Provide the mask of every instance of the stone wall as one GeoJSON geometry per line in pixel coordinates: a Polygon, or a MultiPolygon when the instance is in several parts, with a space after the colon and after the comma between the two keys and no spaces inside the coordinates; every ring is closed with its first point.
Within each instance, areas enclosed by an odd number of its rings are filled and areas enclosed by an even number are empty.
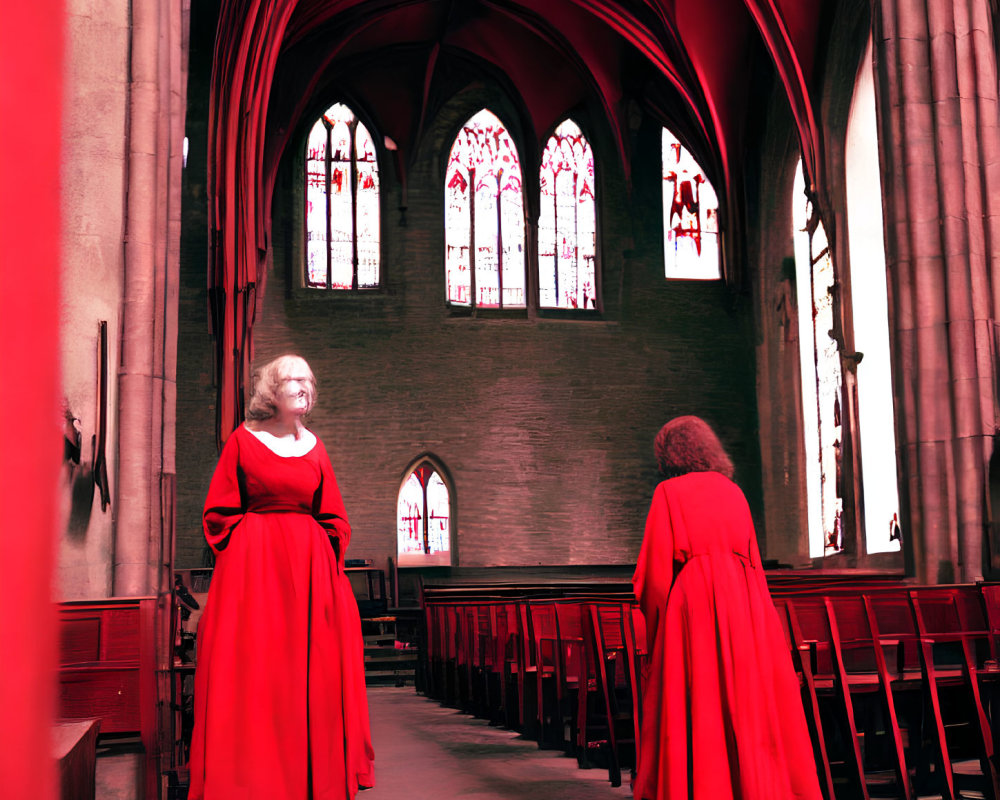
{"type": "Polygon", "coordinates": [[[62,599],[108,596],[111,592],[114,507],[102,511],[99,493],[94,493],[92,441],[98,430],[98,334],[100,321],[108,322],[108,408],[106,446],[108,473],[114,492],[117,458],[117,358],[120,348],[124,260],[123,243],[128,82],[129,8],[127,1],[103,3],[97,15],[86,0],[67,1],[66,50],[63,115],[62,184],[61,366],[64,401],[68,410],[78,421],[82,444],[80,465],[64,465],[60,489],[63,534],[60,538],[56,593],[62,599]]]}
{"type": "MultiPolygon", "coordinates": [[[[628,564],[636,558],[651,494],[657,480],[651,442],[659,427],[673,415],[696,412],[713,422],[737,462],[737,476],[759,518],[761,499],[751,307],[719,282],[666,281],[663,277],[659,126],[647,119],[633,133],[636,169],[629,187],[599,114],[573,113],[592,141],[597,159],[599,252],[602,313],[593,318],[544,317],[533,311],[457,314],[444,303],[443,166],[458,125],[486,104],[503,118],[522,153],[541,151],[538,143],[526,148],[513,101],[495,87],[477,85],[444,102],[428,125],[408,174],[406,204],[391,159],[382,159],[384,288],[376,293],[354,295],[302,289],[302,153],[288,153],[275,191],[271,265],[253,329],[256,362],[291,350],[305,356],[318,376],[320,398],[310,423],[328,447],[354,529],[350,557],[372,558],[380,566],[395,553],[396,498],[406,468],[423,452],[436,456],[454,480],[458,563],[464,566],[592,564],[628,564]]],[[[178,458],[177,567],[202,564],[201,508],[216,457],[212,340],[208,334],[203,142],[208,68],[193,16],[188,125],[192,146],[186,177],[178,380],[178,458]]],[[[377,120],[370,120],[377,143],[383,138],[377,120]]]]}

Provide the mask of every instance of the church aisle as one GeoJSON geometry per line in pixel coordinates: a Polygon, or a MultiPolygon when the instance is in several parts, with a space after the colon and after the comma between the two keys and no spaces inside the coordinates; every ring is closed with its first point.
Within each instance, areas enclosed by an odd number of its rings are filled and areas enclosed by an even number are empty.
{"type": "Polygon", "coordinates": [[[632,797],[626,776],[623,787],[611,788],[605,769],[579,769],[575,759],[557,751],[539,750],[536,743],[508,730],[492,727],[486,722],[418,695],[412,687],[369,687],[368,692],[375,760],[376,788],[358,794],[359,800],[450,800],[458,798],[473,800],[609,800],[632,797]]]}

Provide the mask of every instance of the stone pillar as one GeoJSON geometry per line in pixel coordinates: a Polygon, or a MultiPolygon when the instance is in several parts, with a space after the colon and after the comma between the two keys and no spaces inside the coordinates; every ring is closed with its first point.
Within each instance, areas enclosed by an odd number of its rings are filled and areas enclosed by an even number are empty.
{"type": "Polygon", "coordinates": [[[991,33],[993,22],[988,0],[881,0],[875,3],[874,28],[883,171],[894,384],[901,466],[908,483],[900,488],[908,541],[917,578],[926,583],[965,581],[981,576],[984,568],[984,516],[987,467],[998,417],[995,362],[997,290],[990,277],[1000,257],[998,98],[996,57],[991,33]]]}
{"type": "Polygon", "coordinates": [[[128,135],[129,145],[122,353],[119,369],[119,459],[118,510],[115,537],[113,588],[114,595],[150,595],[164,590],[163,569],[169,569],[173,535],[175,394],[180,216],[180,192],[185,94],[186,0],[158,3],[153,0],[136,0],[132,5],[131,73],[128,135]]]}

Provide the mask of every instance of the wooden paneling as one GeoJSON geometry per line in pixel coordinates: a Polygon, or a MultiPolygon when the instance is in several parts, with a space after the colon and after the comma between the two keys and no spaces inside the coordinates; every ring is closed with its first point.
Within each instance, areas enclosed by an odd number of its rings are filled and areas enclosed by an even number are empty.
{"type": "Polygon", "coordinates": [[[59,716],[64,719],[96,718],[100,720],[100,734],[137,734],[141,739],[145,753],[144,797],[149,800],[159,797],[157,704],[155,638],[156,599],[151,597],[137,597],[65,602],[59,605],[60,630],[59,716]]]}

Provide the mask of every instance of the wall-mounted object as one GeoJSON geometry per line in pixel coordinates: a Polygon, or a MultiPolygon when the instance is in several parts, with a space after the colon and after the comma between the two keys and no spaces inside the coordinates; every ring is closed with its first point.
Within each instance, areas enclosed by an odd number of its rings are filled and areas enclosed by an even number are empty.
{"type": "Polygon", "coordinates": [[[106,511],[110,503],[110,493],[107,470],[106,453],[106,438],[108,402],[108,358],[107,321],[99,321],[98,382],[99,393],[98,402],[98,425],[97,432],[92,439],[93,459],[93,477],[94,483],[100,490],[102,511],[106,511]]]}

